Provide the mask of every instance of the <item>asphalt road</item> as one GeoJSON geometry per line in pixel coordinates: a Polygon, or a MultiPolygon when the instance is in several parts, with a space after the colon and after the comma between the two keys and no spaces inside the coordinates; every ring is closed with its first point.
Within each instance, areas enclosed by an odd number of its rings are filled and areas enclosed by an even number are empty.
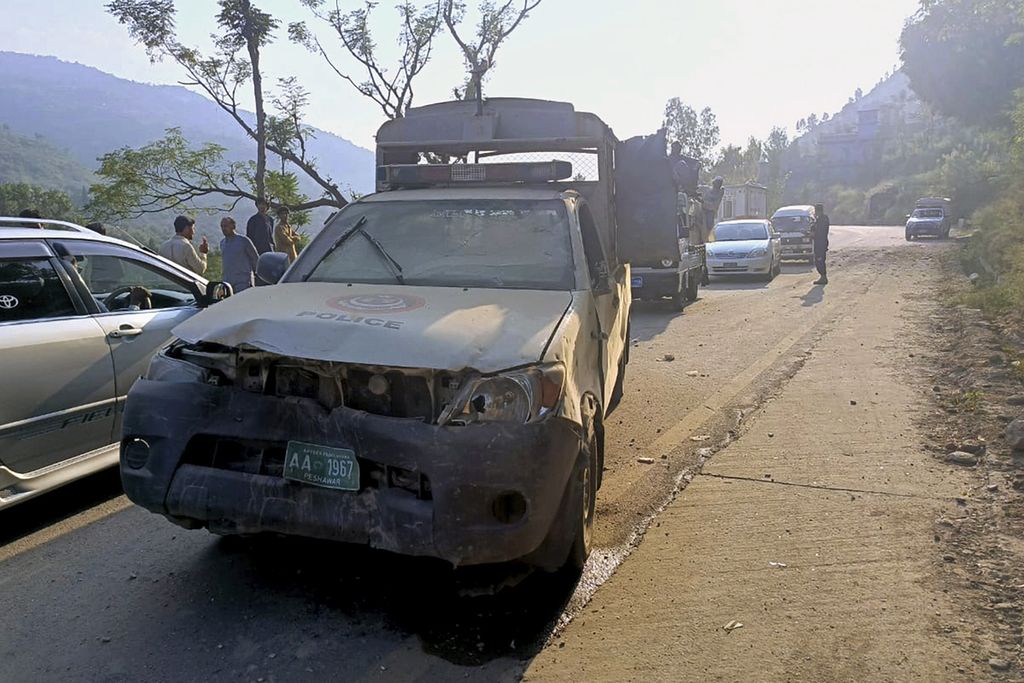
{"type": "Polygon", "coordinates": [[[624,400],[608,424],[605,482],[598,499],[597,549],[582,579],[534,574],[492,596],[489,591],[522,578],[506,570],[453,572],[440,562],[408,559],[365,549],[292,539],[223,540],[201,531],[185,531],[133,506],[119,493],[116,475],[104,473],[0,514],[0,679],[13,681],[354,680],[516,680],[543,646],[629,557],[641,533],[673,497],[686,496],[685,484],[718,447],[729,442],[737,417],[760,406],[793,375],[820,328],[868,290],[886,264],[880,256],[887,247],[933,251],[935,242],[904,243],[901,228],[837,227],[833,229],[829,287],[812,286],[816,275],[808,264],[788,265],[773,283],[738,280],[714,281],[686,311],[673,313],[668,303],[637,303],[632,316],[633,346],[624,400]]]}

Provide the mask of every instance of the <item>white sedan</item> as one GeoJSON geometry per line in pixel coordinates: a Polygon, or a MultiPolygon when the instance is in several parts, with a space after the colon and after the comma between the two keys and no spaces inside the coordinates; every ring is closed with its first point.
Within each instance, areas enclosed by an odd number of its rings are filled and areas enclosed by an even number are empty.
{"type": "Polygon", "coordinates": [[[707,262],[709,275],[761,275],[765,280],[770,281],[781,272],[781,239],[767,219],[745,219],[718,223],[713,230],[711,240],[707,245],[707,262]]]}

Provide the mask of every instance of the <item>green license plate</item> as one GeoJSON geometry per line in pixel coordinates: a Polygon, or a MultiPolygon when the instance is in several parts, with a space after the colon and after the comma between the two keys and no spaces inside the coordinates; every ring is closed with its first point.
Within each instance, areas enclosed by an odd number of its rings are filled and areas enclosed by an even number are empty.
{"type": "Polygon", "coordinates": [[[327,488],[350,491],[359,490],[360,475],[359,464],[353,451],[349,449],[329,447],[294,441],[289,441],[287,446],[283,474],[284,478],[327,488]]]}

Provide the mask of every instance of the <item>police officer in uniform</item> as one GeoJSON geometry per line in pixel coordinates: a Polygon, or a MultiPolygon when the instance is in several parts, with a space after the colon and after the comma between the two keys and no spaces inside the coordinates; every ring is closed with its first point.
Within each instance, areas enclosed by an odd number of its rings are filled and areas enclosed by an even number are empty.
{"type": "Polygon", "coordinates": [[[815,266],[820,276],[813,284],[818,285],[824,285],[828,284],[826,264],[826,256],[829,245],[829,236],[830,222],[829,218],[825,213],[823,204],[815,204],[816,219],[813,228],[813,245],[815,266]]]}

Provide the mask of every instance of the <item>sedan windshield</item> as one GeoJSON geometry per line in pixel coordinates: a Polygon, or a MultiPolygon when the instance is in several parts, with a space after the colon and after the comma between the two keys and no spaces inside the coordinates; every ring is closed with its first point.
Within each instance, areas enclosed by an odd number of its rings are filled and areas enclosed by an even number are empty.
{"type": "Polygon", "coordinates": [[[726,223],[717,225],[714,229],[714,240],[719,242],[728,241],[763,240],[768,238],[766,226],[760,222],[752,222],[750,223],[726,223]]]}
{"type": "Polygon", "coordinates": [[[918,218],[943,218],[943,213],[942,209],[918,209],[913,212],[913,217],[918,218]]]}
{"type": "Polygon", "coordinates": [[[330,282],[527,289],[572,290],[574,282],[568,215],[561,200],[515,200],[465,199],[461,200],[371,202],[350,206],[327,230],[337,236],[334,246],[311,271],[307,281],[330,282]]]}

